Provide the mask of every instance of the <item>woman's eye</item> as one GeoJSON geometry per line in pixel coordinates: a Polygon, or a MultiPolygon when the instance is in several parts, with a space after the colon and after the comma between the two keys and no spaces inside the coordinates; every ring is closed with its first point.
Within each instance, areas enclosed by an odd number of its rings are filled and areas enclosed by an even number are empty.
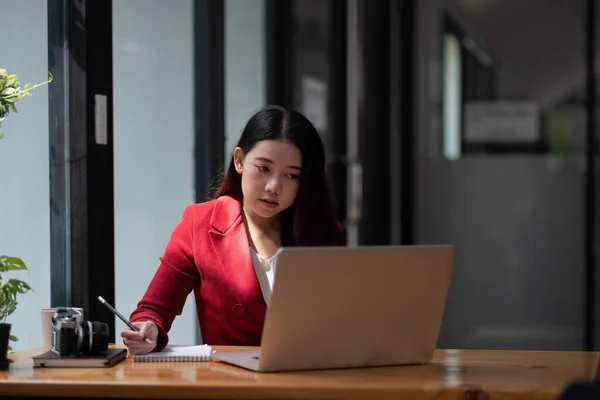
{"type": "Polygon", "coordinates": [[[299,175],[293,174],[288,174],[288,178],[289,178],[293,180],[299,179],[299,175]]]}
{"type": "Polygon", "coordinates": [[[267,172],[269,171],[268,168],[263,166],[258,165],[256,166],[259,171],[262,172],[267,172]]]}

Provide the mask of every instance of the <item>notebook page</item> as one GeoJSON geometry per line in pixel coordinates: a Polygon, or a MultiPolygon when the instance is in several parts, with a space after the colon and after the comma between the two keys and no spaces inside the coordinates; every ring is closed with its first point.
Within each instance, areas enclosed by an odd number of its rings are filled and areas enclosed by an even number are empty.
{"type": "Polygon", "coordinates": [[[205,361],[210,361],[212,352],[212,347],[207,345],[198,345],[194,346],[170,346],[164,349],[163,351],[150,353],[143,355],[133,355],[133,361],[144,362],[144,361],[171,362],[205,361]]]}
{"type": "Polygon", "coordinates": [[[152,354],[171,356],[184,355],[189,355],[187,356],[196,355],[205,355],[207,356],[211,354],[211,347],[207,345],[199,345],[195,346],[178,346],[168,347],[161,352],[151,353],[152,354]]]}

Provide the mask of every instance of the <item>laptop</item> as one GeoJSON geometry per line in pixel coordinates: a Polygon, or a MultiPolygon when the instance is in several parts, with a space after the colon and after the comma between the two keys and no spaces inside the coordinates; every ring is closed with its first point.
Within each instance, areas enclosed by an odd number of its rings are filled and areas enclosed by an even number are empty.
{"type": "Polygon", "coordinates": [[[265,318],[260,349],[247,351],[215,352],[212,358],[257,372],[273,372],[421,364],[430,363],[436,347],[455,259],[455,246],[387,246],[381,247],[284,248],[279,255],[273,290],[265,318]]]}

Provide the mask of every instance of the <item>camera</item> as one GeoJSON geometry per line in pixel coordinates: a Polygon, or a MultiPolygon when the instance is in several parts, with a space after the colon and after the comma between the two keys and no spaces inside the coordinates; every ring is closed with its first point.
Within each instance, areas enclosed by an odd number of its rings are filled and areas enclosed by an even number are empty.
{"type": "Polygon", "coordinates": [[[58,307],[52,319],[52,342],[51,351],[60,356],[71,356],[83,354],[97,354],[107,351],[109,342],[109,329],[108,324],[101,322],[84,320],[83,316],[77,309],[69,307],[58,307]]]}

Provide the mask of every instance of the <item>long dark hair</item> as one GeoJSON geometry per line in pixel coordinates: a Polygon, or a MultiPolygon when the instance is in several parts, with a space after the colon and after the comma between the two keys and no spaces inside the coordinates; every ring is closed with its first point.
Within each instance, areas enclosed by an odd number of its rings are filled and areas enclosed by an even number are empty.
{"type": "MultiPolygon", "coordinates": [[[[332,198],[325,172],[325,152],[323,144],[314,126],[307,118],[297,111],[279,106],[268,106],[261,109],[249,119],[237,144],[242,150],[243,154],[247,154],[258,142],[265,140],[285,139],[291,142],[300,150],[302,157],[302,170],[300,176],[299,189],[296,199],[290,207],[280,213],[281,223],[281,237],[283,246],[333,246],[341,244],[341,232],[334,215],[332,198]]],[[[233,156],[220,186],[216,191],[215,198],[225,195],[242,196],[241,175],[236,172],[233,156]]]]}

